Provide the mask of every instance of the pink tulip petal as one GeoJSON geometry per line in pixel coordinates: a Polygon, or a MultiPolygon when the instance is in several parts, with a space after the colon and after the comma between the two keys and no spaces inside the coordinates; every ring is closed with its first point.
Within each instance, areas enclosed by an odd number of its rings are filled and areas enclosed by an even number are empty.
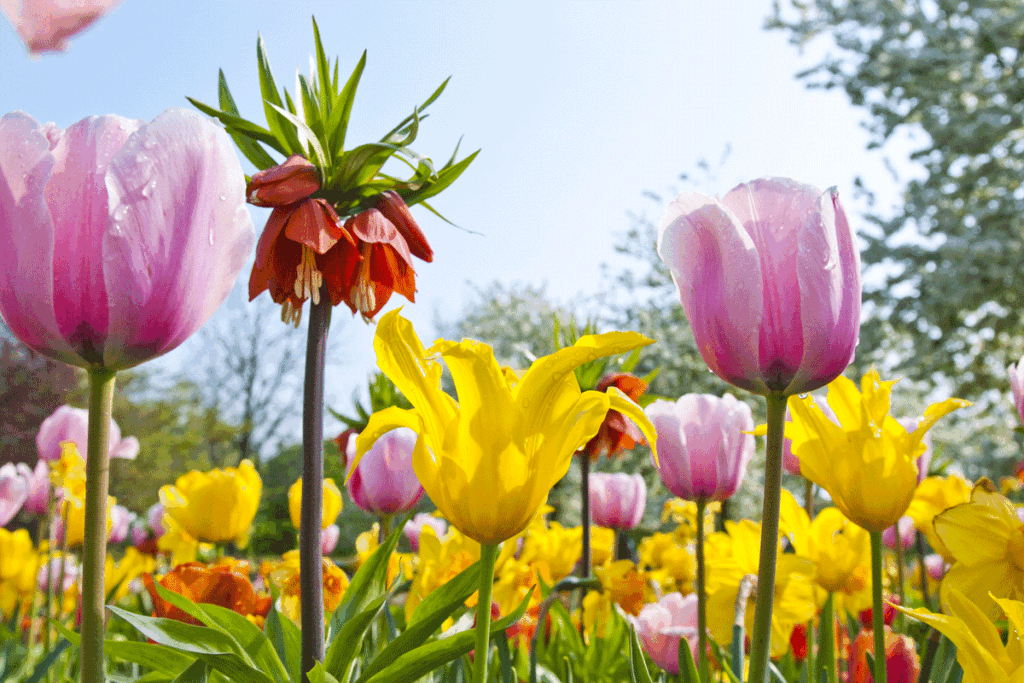
{"type": "Polygon", "coordinates": [[[128,367],[173,349],[199,328],[226,298],[255,241],[251,219],[244,205],[244,175],[226,132],[197,113],[172,108],[134,133],[111,163],[106,179],[112,224],[103,241],[106,285],[119,296],[110,313],[109,335],[118,342],[108,344],[103,357],[107,367],[128,367]]]}
{"type": "Polygon", "coordinates": [[[1014,402],[1018,415],[1023,422],[1024,420],[1024,357],[1015,365],[1011,364],[1008,368],[1009,379],[1014,402]]]}
{"type": "Polygon", "coordinates": [[[50,51],[64,51],[68,44],[68,39],[85,29],[116,6],[122,0],[3,0],[0,4],[0,8],[7,16],[32,54],[50,51]]]}
{"type": "Polygon", "coordinates": [[[761,318],[762,292],[761,266],[754,242],[731,211],[713,198],[697,193],[683,193],[669,206],[661,224],[658,252],[670,269],[699,350],[711,369],[723,379],[743,388],[763,390],[751,377],[758,377],[758,325],[761,318]]]}
{"type": "Polygon", "coordinates": [[[136,437],[130,436],[117,442],[116,447],[115,445],[109,456],[123,459],[134,460],[137,456],[140,450],[140,443],[136,437]]]}
{"type": "Polygon", "coordinates": [[[53,307],[53,274],[54,226],[43,194],[54,164],[46,131],[31,117],[21,112],[11,112],[0,119],[0,312],[11,331],[23,342],[35,350],[57,359],[72,363],[80,362],[78,356],[61,335],[53,307]]]}
{"type": "Polygon", "coordinates": [[[28,481],[17,469],[13,463],[6,463],[0,469],[0,528],[5,525],[20,511],[28,496],[28,481]]]}

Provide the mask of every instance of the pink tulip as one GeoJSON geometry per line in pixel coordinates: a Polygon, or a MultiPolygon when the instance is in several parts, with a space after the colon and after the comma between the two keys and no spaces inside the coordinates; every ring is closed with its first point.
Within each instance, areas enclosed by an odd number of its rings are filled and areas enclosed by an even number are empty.
{"type": "Polygon", "coordinates": [[[1016,364],[1011,364],[1007,369],[1009,376],[1011,389],[1017,413],[1021,420],[1024,421],[1024,357],[1016,364]]]}
{"type": "Polygon", "coordinates": [[[645,511],[647,488],[643,478],[638,474],[631,475],[623,473],[591,473],[589,479],[590,510],[592,522],[600,526],[624,530],[633,529],[639,524],[645,511]]]}
{"type": "Polygon", "coordinates": [[[21,509],[27,499],[28,491],[28,481],[13,463],[6,463],[0,469],[0,527],[6,525],[21,509]]]}
{"type": "Polygon", "coordinates": [[[321,549],[323,555],[329,555],[334,551],[340,536],[340,529],[335,523],[321,530],[321,549]]]}
{"type": "MultiPolygon", "coordinates": [[[[920,484],[928,475],[933,452],[932,436],[931,432],[926,432],[922,440],[925,446],[925,450],[918,458],[916,462],[918,469],[918,483],[920,484]]],[[[904,417],[897,420],[908,432],[912,432],[917,429],[920,422],[923,418],[917,417],[904,417]]]]}
{"type": "Polygon", "coordinates": [[[67,592],[77,582],[80,572],[80,567],[75,556],[71,555],[62,556],[56,555],[51,557],[48,563],[43,563],[38,570],[37,579],[38,586],[41,591],[47,591],[50,579],[56,583],[60,578],[61,568],[63,563],[64,578],[61,593],[67,592]]]}
{"type": "Polygon", "coordinates": [[[146,518],[149,528],[158,539],[161,536],[166,532],[162,522],[164,515],[164,508],[163,504],[158,502],[149,507],[146,512],[146,518]]]}
{"type": "Polygon", "coordinates": [[[82,368],[126,369],[171,351],[198,329],[225,299],[247,259],[256,237],[244,202],[245,178],[229,137],[220,127],[197,113],[174,108],[147,123],[111,115],[87,118],[64,130],[39,123],[21,111],[0,118],[0,313],[13,333],[29,347],[47,356],[82,368]]]}
{"type": "Polygon", "coordinates": [[[69,38],[82,31],[98,19],[113,9],[122,0],[0,0],[0,9],[9,19],[32,54],[50,51],[64,51],[67,47],[69,38]]]}
{"type": "Polygon", "coordinates": [[[923,562],[927,573],[929,577],[936,581],[941,581],[946,571],[947,565],[943,557],[936,553],[925,555],[923,562]]]}
{"type": "Polygon", "coordinates": [[[763,178],[734,188],[720,200],[700,193],[682,193],[669,205],[661,223],[657,252],[670,270],[699,349],[710,369],[724,380],[759,395],[777,391],[787,395],[812,391],[834,380],[850,363],[858,340],[861,303],[860,259],[853,234],[834,189],[827,192],[783,178],[763,178]]]}
{"type": "Polygon", "coordinates": [[[30,514],[42,515],[46,513],[50,494],[49,468],[45,460],[39,459],[34,470],[28,468],[28,466],[20,463],[18,465],[19,472],[25,477],[28,487],[26,500],[23,509],[30,514]]]}
{"type": "Polygon", "coordinates": [[[698,641],[697,614],[697,595],[692,593],[684,597],[677,591],[666,595],[657,602],[645,605],[637,617],[628,617],[633,624],[641,641],[643,648],[656,664],[668,673],[675,674],[680,673],[678,656],[680,640],[685,637],[696,662],[698,641]]]}
{"type": "Polygon", "coordinates": [[[428,526],[434,531],[437,538],[440,539],[444,536],[447,530],[447,524],[443,519],[436,517],[429,513],[417,513],[405,526],[403,530],[410,543],[413,552],[418,552],[419,546],[419,539],[424,527],[428,526]]]}
{"type": "MultiPolygon", "coordinates": [[[[87,454],[88,410],[65,405],[58,408],[42,422],[36,438],[37,451],[41,460],[50,461],[59,460],[61,455],[61,442],[73,441],[84,458],[87,454]]],[[[112,418],[110,424],[110,456],[132,460],[137,456],[140,446],[138,440],[134,437],[121,438],[121,431],[112,418]]]]}
{"type": "Polygon", "coordinates": [[[909,516],[902,516],[896,525],[882,531],[882,539],[886,546],[891,549],[895,549],[896,533],[897,527],[899,530],[900,547],[905,550],[913,547],[916,539],[916,531],[913,519],[909,516]]]}
{"type": "Polygon", "coordinates": [[[737,491],[754,452],[754,437],[749,433],[754,427],[751,410],[748,405],[727,394],[723,397],[703,394],[686,394],[676,401],[657,400],[644,410],[655,427],[658,436],[659,472],[667,488],[675,495],[688,500],[722,501],[730,497],[737,491]]]}
{"type": "MultiPolygon", "coordinates": [[[[397,513],[410,510],[417,504],[424,492],[412,468],[412,454],[418,437],[416,433],[406,428],[399,428],[390,431],[380,437],[360,461],[347,483],[349,493],[356,505],[365,511],[380,515],[397,513]]],[[[348,439],[348,462],[353,462],[355,454],[355,439],[348,439]]]]}
{"type": "Polygon", "coordinates": [[[112,543],[119,543],[124,541],[128,536],[130,526],[136,518],[135,514],[122,505],[116,504],[110,508],[111,527],[108,533],[108,541],[112,543]]]}
{"type": "Polygon", "coordinates": [[[151,537],[151,533],[147,525],[137,522],[130,526],[129,534],[130,542],[136,549],[141,550],[143,546],[147,547],[151,537]]]}

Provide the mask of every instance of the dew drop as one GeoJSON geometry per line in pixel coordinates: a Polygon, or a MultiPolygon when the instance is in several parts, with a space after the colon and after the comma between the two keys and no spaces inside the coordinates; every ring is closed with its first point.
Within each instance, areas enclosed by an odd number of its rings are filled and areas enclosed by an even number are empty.
{"type": "Polygon", "coordinates": [[[157,180],[153,179],[143,187],[142,191],[142,195],[147,198],[151,196],[157,185],[157,180]]]}
{"type": "Polygon", "coordinates": [[[153,149],[156,145],[155,141],[151,139],[148,139],[143,142],[143,147],[148,150],[149,150],[153,149]]]}
{"type": "Polygon", "coordinates": [[[135,157],[136,162],[140,164],[147,163],[150,157],[143,152],[139,152],[135,157]]]}
{"type": "Polygon", "coordinates": [[[226,201],[227,199],[227,195],[222,193],[219,196],[220,201],[226,201]]]}
{"type": "Polygon", "coordinates": [[[123,204],[116,207],[113,213],[113,218],[115,222],[115,226],[117,226],[120,233],[120,226],[116,225],[125,218],[127,214],[127,207],[123,204]]]}
{"type": "Polygon", "coordinates": [[[214,244],[214,231],[212,227],[211,227],[208,232],[208,241],[211,246],[214,244]]]}
{"type": "Polygon", "coordinates": [[[119,222],[114,222],[111,227],[109,234],[114,237],[119,237],[123,236],[124,232],[122,227],[119,222]]]}

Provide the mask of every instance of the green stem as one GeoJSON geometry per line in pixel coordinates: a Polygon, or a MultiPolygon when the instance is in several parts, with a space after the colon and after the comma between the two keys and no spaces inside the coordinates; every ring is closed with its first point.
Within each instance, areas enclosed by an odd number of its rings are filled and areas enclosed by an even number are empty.
{"type": "Polygon", "coordinates": [[[766,679],[770,652],[771,628],[779,531],[779,518],[781,494],[783,433],[787,398],[778,392],[766,395],[768,413],[766,458],[758,582],[754,621],[751,638],[750,661],[748,683],[765,683],[766,679]]]}
{"type": "MultiPolygon", "coordinates": [[[[82,558],[81,629],[81,683],[104,683],[104,579],[107,532],[107,503],[109,484],[109,437],[115,376],[113,371],[93,368],[89,373],[89,399],[84,522],[84,533],[82,558]]],[[[58,606],[62,600],[61,585],[58,589],[58,606]]],[[[65,525],[65,539],[69,533],[65,525]]]]}
{"type": "Polygon", "coordinates": [[[325,284],[321,287],[319,303],[312,303],[308,329],[303,406],[303,460],[299,539],[300,580],[301,662],[301,670],[304,683],[309,683],[308,673],[316,663],[324,660],[323,566],[320,536],[321,530],[323,499],[323,438],[324,378],[327,337],[331,318],[331,302],[325,284]]]}
{"type": "Polygon", "coordinates": [[[391,524],[392,514],[383,514],[379,516],[378,537],[378,544],[383,544],[385,540],[389,535],[391,531],[391,524]]]}
{"type": "Polygon", "coordinates": [[[589,498],[590,455],[583,450],[577,453],[580,459],[581,473],[581,492],[582,545],[581,564],[579,576],[584,579],[590,575],[591,567],[591,536],[590,532],[591,526],[589,498]]]}
{"type": "Polygon", "coordinates": [[[697,509],[696,522],[696,561],[697,565],[696,586],[698,602],[698,669],[700,681],[706,683],[709,679],[709,667],[706,652],[706,632],[707,626],[706,603],[707,599],[705,586],[706,582],[704,543],[705,542],[704,523],[706,500],[701,496],[696,502],[697,509]]]}
{"type": "Polygon", "coordinates": [[[874,683],[887,683],[887,673],[884,630],[884,615],[882,597],[882,545],[881,532],[875,531],[870,531],[871,549],[873,621],[874,643],[874,683]]]}
{"type": "MultiPolygon", "coordinates": [[[[820,615],[819,628],[821,647],[818,657],[818,668],[825,668],[828,683],[837,683],[836,651],[834,621],[834,594],[830,591],[820,615]]],[[[819,680],[816,674],[811,680],[819,680]]]]}
{"type": "Polygon", "coordinates": [[[476,634],[474,657],[474,683],[486,683],[488,674],[489,644],[491,617],[491,600],[494,575],[494,567],[498,552],[498,544],[481,544],[480,571],[480,586],[478,594],[476,634]]]}
{"type": "MultiPolygon", "coordinates": [[[[901,605],[905,606],[907,603],[905,597],[905,584],[904,563],[905,555],[901,540],[899,520],[895,526],[895,540],[894,544],[897,564],[897,594],[901,605]]],[[[903,612],[899,611],[896,616],[896,631],[901,633],[905,632],[905,624],[903,612]]]]}
{"type": "Polygon", "coordinates": [[[923,535],[918,529],[915,534],[915,543],[920,569],[920,579],[923,603],[925,608],[931,610],[931,606],[928,585],[928,578],[927,570],[924,559],[925,555],[923,535]]]}
{"type": "Polygon", "coordinates": [[[814,520],[814,483],[809,480],[805,480],[805,509],[810,519],[814,520]]]}

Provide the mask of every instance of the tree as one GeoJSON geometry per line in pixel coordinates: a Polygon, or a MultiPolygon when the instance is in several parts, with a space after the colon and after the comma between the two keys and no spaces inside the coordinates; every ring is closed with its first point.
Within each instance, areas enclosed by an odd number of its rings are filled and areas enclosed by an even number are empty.
{"type": "Polygon", "coordinates": [[[1024,244],[1024,193],[1021,158],[1024,151],[1024,15],[1017,0],[866,0],[791,1],[785,9],[777,2],[767,27],[789,32],[791,42],[801,47],[820,37],[831,37],[831,46],[822,61],[798,75],[812,88],[842,88],[854,105],[866,109],[872,148],[898,137],[923,140],[910,156],[923,173],[906,183],[902,205],[892,216],[870,215],[876,233],[863,235],[869,245],[862,255],[867,271],[875,274],[865,285],[865,322],[857,355],[861,367],[874,361],[918,381],[947,385],[953,393],[986,404],[1002,399],[1006,390],[1006,365],[1024,353],[1024,293],[1019,286],[1019,264],[1024,244]]]}

